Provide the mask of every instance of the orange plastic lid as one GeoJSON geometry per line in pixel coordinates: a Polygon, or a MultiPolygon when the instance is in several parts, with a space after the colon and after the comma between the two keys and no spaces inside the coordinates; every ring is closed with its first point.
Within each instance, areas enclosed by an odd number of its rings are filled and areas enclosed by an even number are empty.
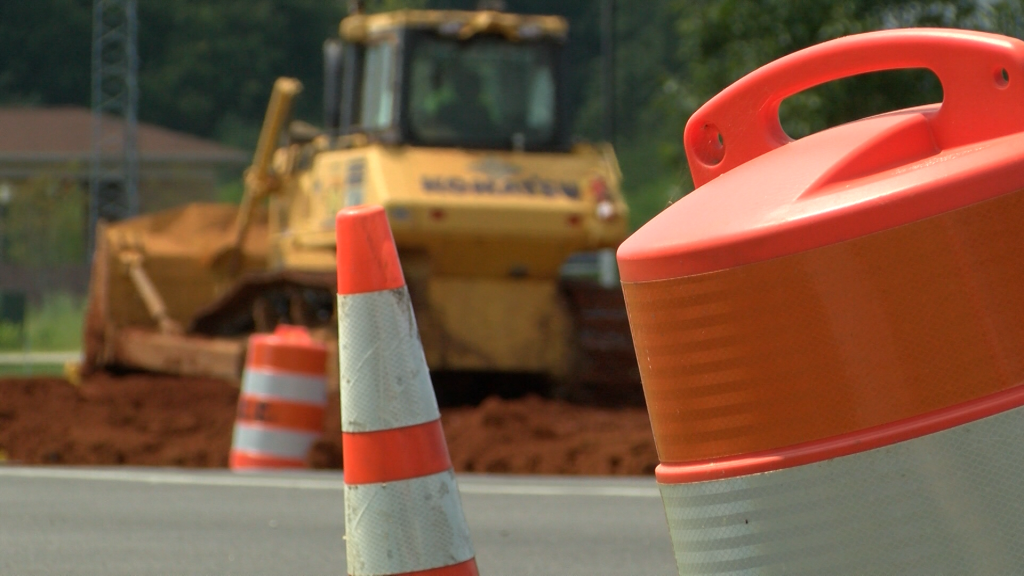
{"type": "Polygon", "coordinates": [[[683,139],[697,189],[647,223],[620,246],[617,257],[623,282],[662,280],[722,270],[825,246],[927,218],[1024,188],[1024,41],[980,32],[939,29],[901,29],[855,35],[813,46],[766,65],[733,84],[698,110],[687,124],[683,139]],[[935,72],[945,92],[941,104],[898,111],[838,126],[795,141],[786,136],[778,121],[778,107],[783,99],[819,84],[867,72],[920,67],[935,72]]]}
{"type": "Polygon", "coordinates": [[[295,373],[312,376],[325,376],[327,353],[325,345],[313,339],[305,328],[299,326],[279,325],[272,334],[255,334],[249,337],[246,367],[278,372],[295,373]]]}

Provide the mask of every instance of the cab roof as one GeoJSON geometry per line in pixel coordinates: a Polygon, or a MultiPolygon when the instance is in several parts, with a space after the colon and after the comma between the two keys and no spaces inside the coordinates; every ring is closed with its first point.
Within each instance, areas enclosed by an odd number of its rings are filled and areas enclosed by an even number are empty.
{"type": "Polygon", "coordinates": [[[464,40],[481,33],[498,33],[513,41],[549,38],[564,40],[569,29],[565,19],[559,16],[514,14],[493,11],[415,10],[402,10],[385,13],[351,15],[342,20],[339,33],[344,41],[354,43],[365,43],[378,34],[405,28],[436,29],[440,34],[464,40]]]}

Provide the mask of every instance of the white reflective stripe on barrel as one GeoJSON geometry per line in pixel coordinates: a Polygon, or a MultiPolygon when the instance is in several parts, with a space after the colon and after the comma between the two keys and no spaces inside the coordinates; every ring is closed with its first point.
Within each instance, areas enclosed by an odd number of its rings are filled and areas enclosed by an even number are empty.
{"type": "Polygon", "coordinates": [[[430,379],[407,289],[403,287],[398,289],[351,295],[338,295],[339,352],[342,428],[343,432],[367,432],[385,430],[425,423],[438,419],[440,415],[430,379]]]}
{"type": "Polygon", "coordinates": [[[255,394],[275,397],[282,400],[309,404],[326,405],[326,386],[324,377],[316,377],[285,373],[269,372],[256,368],[246,368],[243,377],[242,394],[255,394]]]}
{"type": "Polygon", "coordinates": [[[376,484],[345,485],[347,560],[348,573],[354,576],[399,574],[453,565],[470,560],[474,555],[453,472],[448,471],[414,479],[376,484]]]}
{"type": "Polygon", "coordinates": [[[254,454],[284,458],[298,458],[304,460],[311,445],[320,437],[320,433],[310,432],[296,432],[277,429],[266,428],[256,425],[237,423],[234,428],[232,449],[254,454]]]}
{"type": "Polygon", "coordinates": [[[680,574],[731,576],[1003,576],[1024,571],[1024,408],[1018,408],[948,430],[874,450],[809,465],[729,479],[687,484],[660,484],[680,574]]]}

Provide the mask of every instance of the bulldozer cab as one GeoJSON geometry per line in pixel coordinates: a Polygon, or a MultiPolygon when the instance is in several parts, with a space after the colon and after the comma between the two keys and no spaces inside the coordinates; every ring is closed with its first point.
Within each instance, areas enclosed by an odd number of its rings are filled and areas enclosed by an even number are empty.
{"type": "Polygon", "coordinates": [[[427,147],[528,151],[567,151],[570,147],[567,119],[562,102],[562,48],[568,27],[562,18],[547,16],[525,16],[486,11],[403,11],[387,14],[350,16],[341,23],[341,37],[325,43],[325,127],[332,136],[362,135],[369,141],[427,147]]]}

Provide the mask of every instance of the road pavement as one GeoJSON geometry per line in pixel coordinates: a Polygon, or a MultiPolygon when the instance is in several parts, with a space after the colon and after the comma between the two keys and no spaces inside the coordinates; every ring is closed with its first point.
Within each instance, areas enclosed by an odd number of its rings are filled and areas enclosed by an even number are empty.
{"type": "MultiPolygon", "coordinates": [[[[193,471],[145,468],[115,468],[97,469],[0,466],[0,574],[35,575],[139,575],[195,574],[238,575],[345,575],[345,560],[342,479],[338,472],[239,475],[224,471],[193,471]]],[[[519,476],[459,475],[458,479],[480,571],[485,576],[676,575],[664,512],[653,478],[616,479],[519,476]]]]}

